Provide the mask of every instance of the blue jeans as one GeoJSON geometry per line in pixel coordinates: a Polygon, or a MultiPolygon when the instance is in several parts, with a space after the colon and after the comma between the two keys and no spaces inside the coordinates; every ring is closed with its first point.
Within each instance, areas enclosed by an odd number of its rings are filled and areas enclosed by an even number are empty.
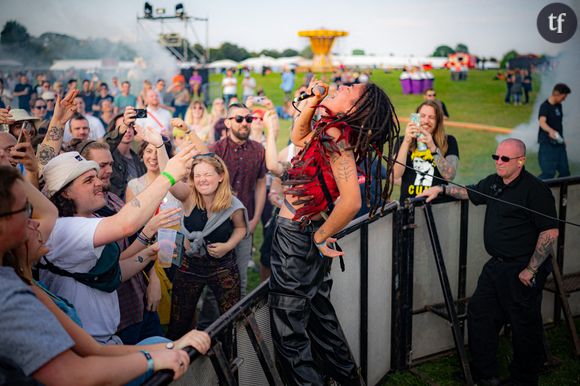
{"type": "Polygon", "coordinates": [[[144,339],[164,335],[157,312],[145,311],[144,310],[143,321],[129,326],[118,332],[117,334],[124,344],[132,345],[137,344],[144,339]]]}
{"type": "Polygon", "coordinates": [[[553,144],[549,142],[541,142],[538,155],[539,164],[542,172],[539,176],[540,179],[547,179],[554,178],[558,171],[558,177],[565,177],[570,175],[567,153],[565,145],[561,144],[553,144]]]}

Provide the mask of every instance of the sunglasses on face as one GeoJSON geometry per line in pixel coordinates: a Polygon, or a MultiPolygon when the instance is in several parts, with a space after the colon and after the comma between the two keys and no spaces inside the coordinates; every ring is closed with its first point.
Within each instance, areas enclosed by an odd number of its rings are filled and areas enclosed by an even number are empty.
{"type": "Polygon", "coordinates": [[[437,95],[435,94],[427,94],[427,97],[434,97],[437,95]]]}
{"type": "Polygon", "coordinates": [[[505,162],[507,162],[506,163],[512,160],[517,159],[524,157],[525,156],[511,157],[511,158],[507,156],[502,156],[495,154],[491,155],[491,157],[494,161],[502,160],[500,161],[505,162]]]}
{"type": "Polygon", "coordinates": [[[39,106],[34,106],[35,109],[40,110],[45,109],[48,107],[45,105],[41,105],[39,106]]]}
{"type": "Polygon", "coordinates": [[[234,119],[237,123],[241,123],[245,120],[248,123],[252,123],[252,121],[256,118],[250,115],[243,116],[239,115],[236,115],[236,116],[228,118],[229,119],[234,119]]]}

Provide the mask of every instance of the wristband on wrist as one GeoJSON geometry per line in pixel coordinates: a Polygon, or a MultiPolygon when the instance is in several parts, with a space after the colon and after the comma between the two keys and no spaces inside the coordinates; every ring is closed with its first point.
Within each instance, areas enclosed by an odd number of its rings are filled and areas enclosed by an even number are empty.
{"type": "Polygon", "coordinates": [[[446,192],[447,185],[441,185],[442,190],[440,195],[442,196],[446,196],[447,194],[447,190],[446,192]]]}
{"type": "Polygon", "coordinates": [[[156,146],[155,145],[156,149],[159,149],[163,147],[164,145],[164,143],[160,144],[162,145],[156,146]]]}
{"type": "Polygon", "coordinates": [[[161,173],[161,174],[169,180],[171,184],[171,186],[175,185],[176,182],[174,177],[169,173],[165,171],[161,173]]]}
{"type": "Polygon", "coordinates": [[[140,350],[140,351],[145,357],[147,361],[147,371],[146,375],[148,376],[153,374],[154,370],[154,362],[151,355],[148,351],[144,350],[140,350]]]}

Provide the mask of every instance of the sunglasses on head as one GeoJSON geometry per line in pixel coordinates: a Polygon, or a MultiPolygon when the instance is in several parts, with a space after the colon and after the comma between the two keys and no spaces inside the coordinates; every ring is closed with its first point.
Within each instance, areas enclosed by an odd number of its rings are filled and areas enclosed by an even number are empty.
{"type": "Polygon", "coordinates": [[[255,116],[249,115],[244,116],[238,115],[234,116],[227,119],[234,119],[237,123],[241,123],[245,120],[248,123],[252,123],[253,120],[257,118],[253,117],[255,116]]]}
{"type": "Polygon", "coordinates": [[[500,161],[504,162],[508,162],[512,160],[517,159],[524,157],[525,156],[511,157],[511,158],[507,156],[502,156],[495,154],[491,155],[491,157],[494,161],[502,160],[500,161]]]}
{"type": "Polygon", "coordinates": [[[209,153],[200,154],[193,156],[194,161],[196,159],[197,159],[205,157],[214,157],[215,155],[215,153],[211,152],[207,152],[209,153]]]}

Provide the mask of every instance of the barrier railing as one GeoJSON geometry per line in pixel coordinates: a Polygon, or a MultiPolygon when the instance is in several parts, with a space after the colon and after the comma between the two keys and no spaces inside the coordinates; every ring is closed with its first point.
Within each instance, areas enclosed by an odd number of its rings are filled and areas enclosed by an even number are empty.
{"type": "MultiPolygon", "coordinates": [[[[404,208],[393,201],[381,216],[359,218],[337,235],[345,255],[346,271],[341,273],[337,263],[333,264],[332,271],[334,281],[332,300],[350,346],[367,384],[379,384],[391,370],[403,370],[429,356],[450,350],[455,346],[450,328],[434,310],[444,302],[425,215],[411,206],[404,208]]],[[[277,385],[282,383],[276,369],[271,338],[267,301],[268,283],[263,283],[223,315],[206,330],[212,337],[213,346],[207,356],[201,356],[194,350],[188,351],[192,362],[186,374],[175,385],[214,385],[219,383],[230,385],[277,385]],[[233,353],[224,353],[223,336],[233,337],[233,353]]],[[[465,200],[432,205],[432,220],[437,227],[440,244],[453,298],[457,304],[458,317],[462,335],[466,295],[473,293],[481,268],[488,257],[483,246],[483,223],[485,207],[475,207],[465,200]]],[[[547,181],[555,196],[559,218],[580,222],[580,177],[547,181]]],[[[580,272],[580,259],[564,259],[565,255],[576,256],[580,246],[579,230],[561,223],[557,259],[563,273],[580,272]]],[[[546,322],[560,320],[561,308],[554,293],[544,292],[543,315],[546,322]]],[[[172,372],[158,372],[147,382],[148,386],[170,384],[172,372]]],[[[569,296],[572,313],[580,315],[580,291],[569,296]]]]}

